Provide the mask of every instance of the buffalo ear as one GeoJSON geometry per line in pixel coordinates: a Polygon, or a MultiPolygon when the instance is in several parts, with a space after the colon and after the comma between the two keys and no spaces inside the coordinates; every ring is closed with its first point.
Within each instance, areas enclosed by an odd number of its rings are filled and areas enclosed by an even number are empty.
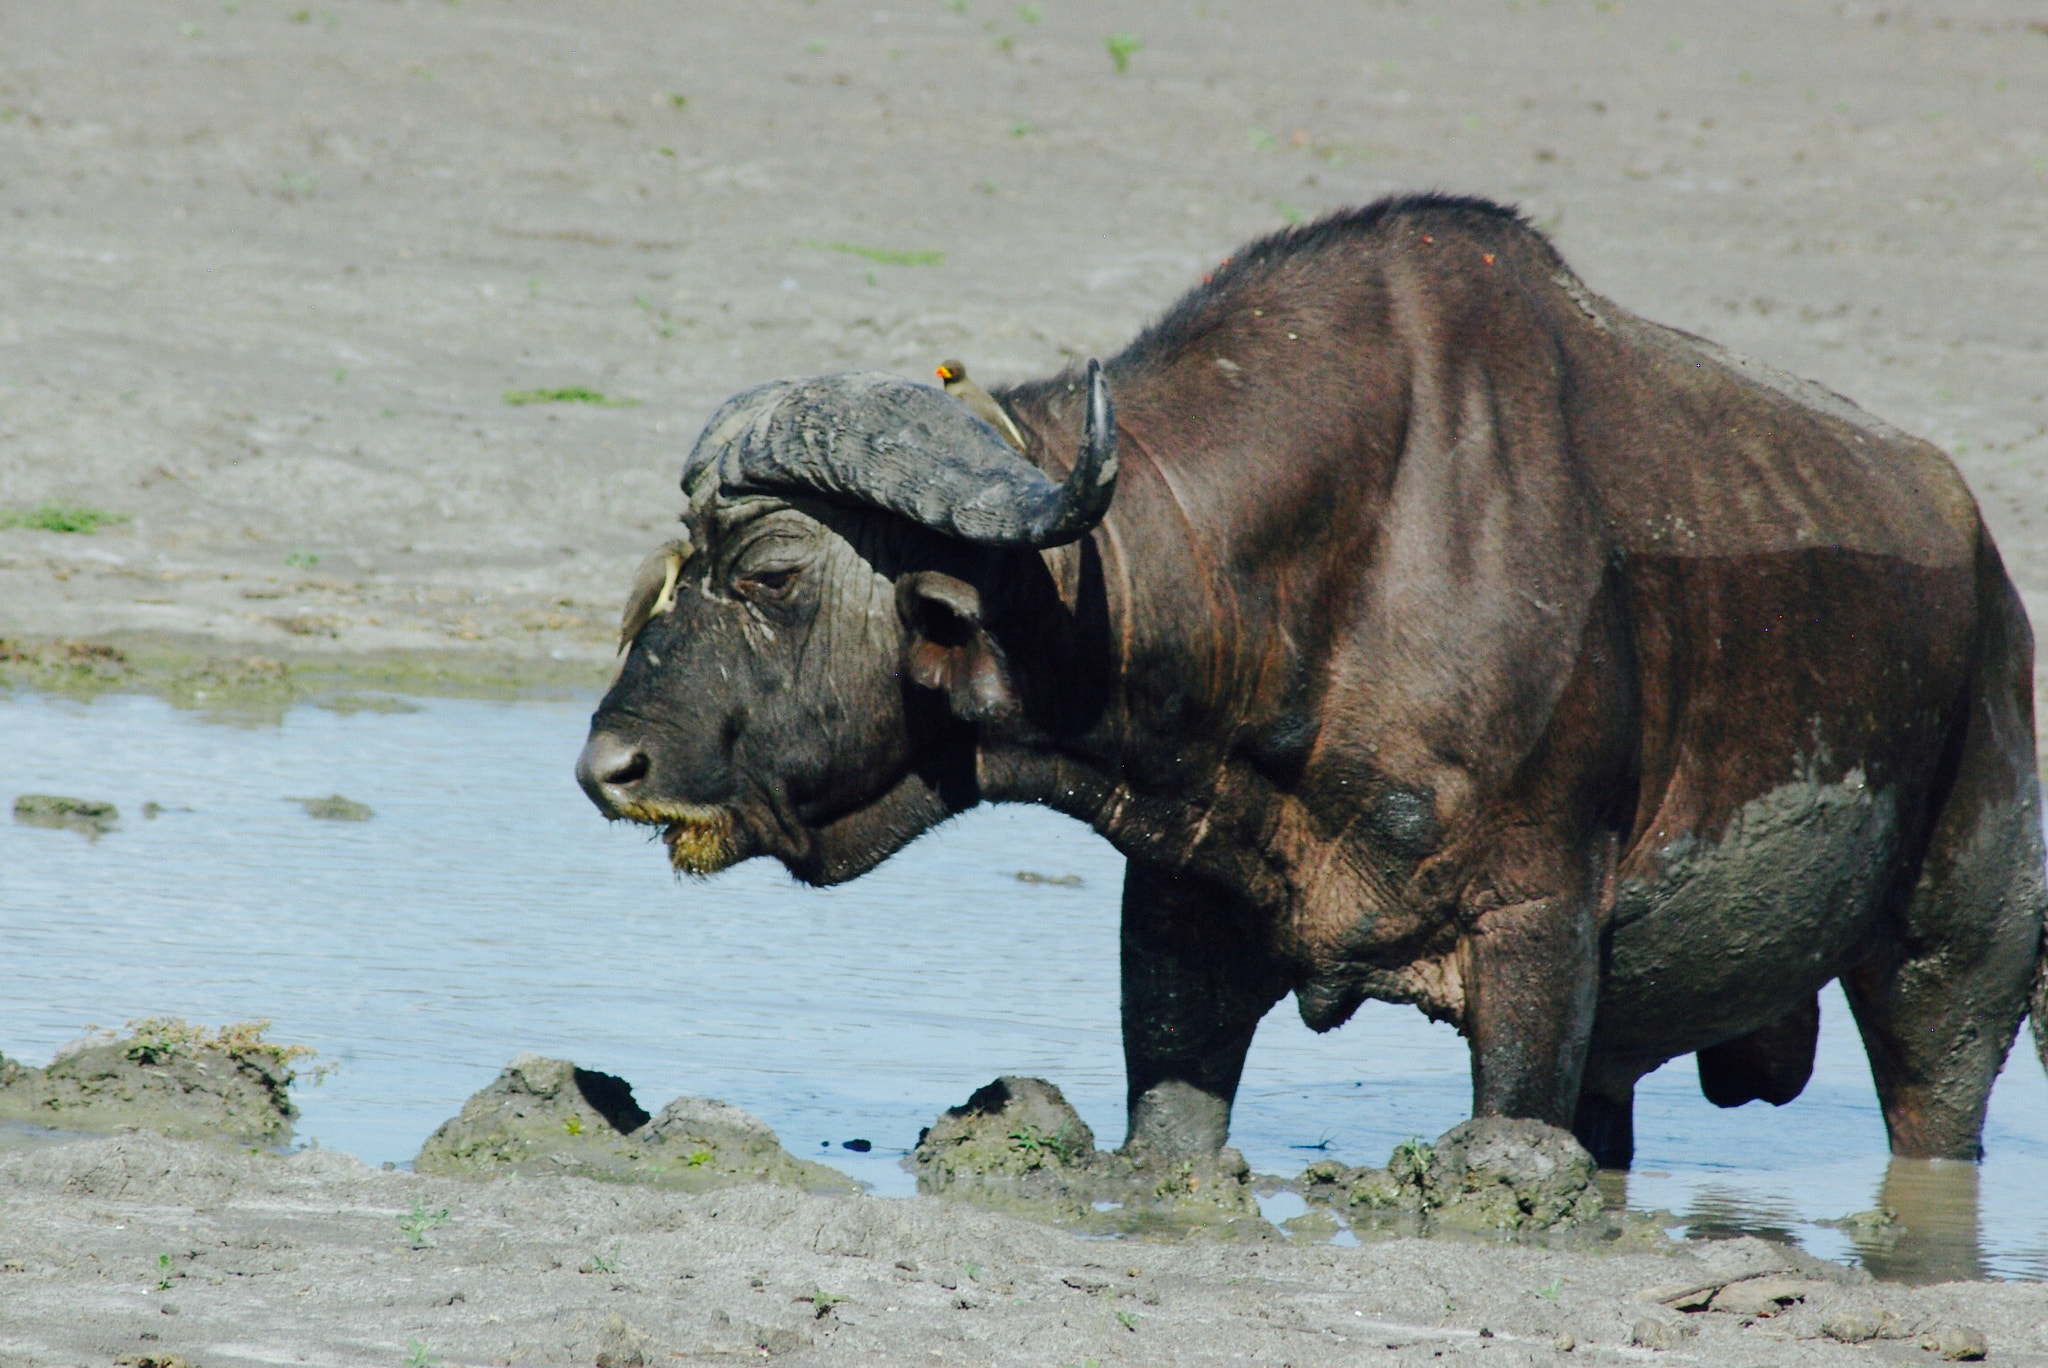
{"type": "Polygon", "coordinates": [[[896,609],[906,629],[903,674],[915,684],[945,694],[952,714],[966,722],[993,721],[1015,712],[1016,703],[1007,662],[1002,649],[984,625],[980,591],[967,582],[939,572],[923,571],[905,575],[896,583],[896,609]]]}

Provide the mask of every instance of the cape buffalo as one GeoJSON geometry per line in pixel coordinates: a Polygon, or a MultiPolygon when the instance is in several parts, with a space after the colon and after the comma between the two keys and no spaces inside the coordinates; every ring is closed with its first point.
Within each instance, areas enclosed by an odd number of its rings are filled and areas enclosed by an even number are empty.
{"type": "Polygon", "coordinates": [[[762,385],[717,411],[683,467],[684,533],[649,559],[626,612],[621,672],[598,708],[577,772],[605,815],[663,826],[676,869],[705,874],[763,854],[817,885],[854,878],[935,824],[982,801],[1040,802],[1088,822],[1128,857],[1120,930],[1130,1152],[1197,1156],[1220,1148],[1254,1026],[1290,990],[1313,1029],[1334,1029],[1366,998],[1412,1003],[1469,1039],[1475,1111],[1568,1125],[1605,1166],[1629,1163],[1634,1084],[1663,1061],[1692,1052],[1712,1102],[1789,1101],[1811,1074],[1821,987],[1840,977],[1861,1028],[1895,1154],[1977,1158],[1988,1092],[2030,1004],[2048,1058],[2042,825],[2033,733],[2031,629],[1968,489],[1945,456],[1827,392],[1626,312],[1585,287],[1519,214],[1479,199],[1395,198],[1270,236],[1241,250],[1109,363],[996,392],[1027,444],[1024,455],[940,389],[865,372],[762,385]]]}

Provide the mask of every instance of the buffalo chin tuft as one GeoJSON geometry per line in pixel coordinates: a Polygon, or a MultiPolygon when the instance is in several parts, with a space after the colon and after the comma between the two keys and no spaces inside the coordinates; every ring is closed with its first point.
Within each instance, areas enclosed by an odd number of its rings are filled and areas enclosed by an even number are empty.
{"type": "Polygon", "coordinates": [[[719,872],[743,859],[734,813],[722,807],[657,800],[641,800],[622,805],[614,812],[614,818],[663,827],[661,838],[668,849],[671,865],[677,872],[702,876],[719,872]]]}
{"type": "Polygon", "coordinates": [[[722,813],[714,818],[695,818],[672,821],[665,829],[662,839],[668,848],[671,865],[677,872],[701,876],[716,873],[738,862],[739,854],[730,817],[722,813]]]}

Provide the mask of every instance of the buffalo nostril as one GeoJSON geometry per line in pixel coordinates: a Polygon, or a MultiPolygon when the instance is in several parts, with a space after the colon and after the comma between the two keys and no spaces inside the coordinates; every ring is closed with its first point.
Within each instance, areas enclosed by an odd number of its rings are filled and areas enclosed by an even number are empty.
{"type": "Polygon", "coordinates": [[[646,754],[636,750],[609,771],[600,775],[601,781],[609,786],[622,787],[636,783],[647,775],[651,764],[646,754]]]}
{"type": "Polygon", "coordinates": [[[615,801],[622,800],[626,790],[647,778],[651,770],[651,759],[642,749],[623,738],[605,731],[596,731],[589,738],[576,765],[576,777],[593,802],[608,814],[613,814],[615,801]]]}

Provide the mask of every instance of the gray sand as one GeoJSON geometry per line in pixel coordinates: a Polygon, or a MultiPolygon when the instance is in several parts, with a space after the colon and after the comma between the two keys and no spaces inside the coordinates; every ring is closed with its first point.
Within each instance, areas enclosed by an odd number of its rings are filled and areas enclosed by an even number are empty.
{"type": "Polygon", "coordinates": [[[241,1364],[402,1364],[417,1347],[448,1364],[667,1364],[791,1353],[798,1362],[1061,1364],[1254,1361],[1278,1364],[1615,1362],[1651,1359],[1748,1367],[1941,1361],[1918,1341],[1950,1324],[1983,1332],[1994,1364],[2048,1364],[2048,1290],[2032,1284],[1881,1285],[1753,1239],[1610,1257],[1407,1239],[1349,1249],[1289,1244],[1092,1240],[934,1199],[837,1198],[757,1185],[695,1195],[569,1178],[515,1178],[486,1183],[373,1170],[346,1156],[310,1150],[285,1159],[136,1134],[27,1149],[0,1158],[0,1363],[23,1368],[174,1355],[202,1368],[241,1364]],[[1775,1316],[1674,1310],[1645,1299],[1766,1273],[1782,1275],[1765,1299],[1799,1296],[1775,1316]],[[1826,1337],[1827,1325],[1888,1336],[1852,1346],[1826,1337]]]}
{"type": "Polygon", "coordinates": [[[1960,3],[1924,10],[1748,0],[1710,6],[1490,0],[1429,4],[1042,3],[1032,24],[1010,3],[695,3],[681,9],[647,0],[238,0],[76,0],[0,9],[0,505],[88,504],[133,517],[92,535],[0,530],[0,634],[73,638],[117,631],[191,633],[272,656],[401,648],[601,659],[630,570],[676,512],[680,457],[717,400],[769,375],[874,366],[924,378],[949,354],[993,384],[1114,348],[1249,235],[1394,190],[1436,187],[1513,199],[1549,228],[1588,284],[1629,307],[1822,382],[1957,453],[2034,613],[2048,603],[2048,36],[2038,4],[1960,3]],[[579,385],[638,405],[506,404],[507,392],[579,385]],[[872,260],[834,247],[945,254],[936,266],[872,260]],[[1104,47],[1112,30],[1143,43],[1119,77],[1104,47]]]}
{"type": "MultiPolygon", "coordinates": [[[[85,504],[129,517],[92,534],[0,529],[0,637],[190,636],[256,658],[233,668],[267,680],[281,658],[437,651],[600,668],[628,573],[674,514],[680,456],[716,400],[765,376],[863,366],[921,376],[950,354],[993,383],[1113,349],[1240,241],[1289,219],[1415,187],[1481,192],[1523,203],[1596,290],[1820,382],[1956,453],[2034,614],[2048,605],[2048,22],[2019,0],[1902,10],[1861,3],[1157,3],[998,5],[590,0],[77,1],[0,6],[0,509],[85,504]],[[637,403],[510,403],[506,393],[568,386],[637,403]],[[1118,76],[1103,43],[1116,30],[1142,42],[1118,76]]],[[[1938,1359],[1916,1337],[1947,1320],[1984,1330],[1993,1363],[2048,1363],[2048,1293],[2038,1286],[1956,1285],[1913,1291],[1822,1282],[1774,1318],[1650,1307],[1635,1292],[1782,1268],[1789,1256],[1752,1240],[1611,1258],[1440,1242],[1326,1246],[1096,1242],[961,1207],[746,1188],[697,1195],[526,1176],[489,1184],[372,1171],[331,1153],[275,1158],[138,1135],[37,1147],[0,1157],[0,1364],[546,1362],[655,1365],[768,1352],[894,1363],[1526,1361],[1575,1357],[1761,1365],[1938,1359]],[[1815,1336],[1830,1316],[1895,1337],[1852,1348],[1815,1336]],[[448,1209],[419,1249],[400,1231],[448,1209]]]]}

